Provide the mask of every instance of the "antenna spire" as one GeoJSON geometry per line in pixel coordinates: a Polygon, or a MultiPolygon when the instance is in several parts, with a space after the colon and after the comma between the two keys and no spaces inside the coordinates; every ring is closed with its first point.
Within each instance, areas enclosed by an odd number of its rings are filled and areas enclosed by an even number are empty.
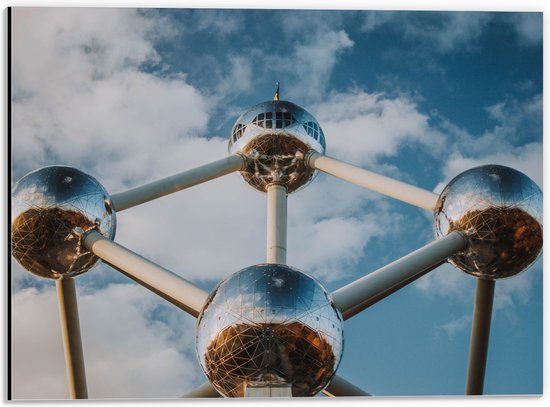
{"type": "Polygon", "coordinates": [[[281,82],[277,81],[277,86],[275,94],[273,99],[276,101],[279,101],[280,84],[280,83],[281,82]]]}

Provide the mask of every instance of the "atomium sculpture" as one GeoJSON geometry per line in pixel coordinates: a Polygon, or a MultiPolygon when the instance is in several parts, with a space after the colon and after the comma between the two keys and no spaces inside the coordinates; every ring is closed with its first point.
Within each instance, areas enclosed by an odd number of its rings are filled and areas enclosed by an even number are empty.
{"type": "Polygon", "coordinates": [[[492,165],[474,168],[459,175],[449,183],[440,195],[354,166],[324,155],[326,146],[323,131],[313,116],[295,104],[278,100],[278,90],[274,99],[252,107],[237,120],[230,136],[228,157],[112,196],[92,177],[72,168],[59,166],[47,167],[28,174],[15,184],[12,194],[12,254],[25,269],[39,276],[55,279],[57,287],[71,398],[88,398],[78,316],[74,277],[93,267],[99,259],[198,319],[196,348],[200,364],[209,381],[183,397],[248,397],[313,396],[321,391],[330,396],[361,396],[370,395],[336,374],[343,350],[343,322],[427,273],[448,260],[459,269],[477,278],[477,283],[465,394],[482,394],[485,373],[495,280],[517,274],[530,266],[542,251],[542,192],[528,177],[510,168],[492,165]],[[267,262],[238,271],[220,283],[210,295],[186,280],[114,242],[116,223],[115,213],[230,173],[239,171],[245,181],[267,195],[267,262]],[[286,228],[287,194],[298,191],[312,180],[318,170],[433,212],[436,240],[401,258],[331,293],[310,276],[286,264],[286,228]]]}

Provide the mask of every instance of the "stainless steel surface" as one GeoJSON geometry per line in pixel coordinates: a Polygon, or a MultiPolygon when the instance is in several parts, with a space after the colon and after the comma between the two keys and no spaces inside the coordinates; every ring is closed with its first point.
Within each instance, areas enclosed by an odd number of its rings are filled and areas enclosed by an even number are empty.
{"type": "Polygon", "coordinates": [[[112,204],[116,211],[121,211],[150,201],[182,190],[234,172],[243,169],[245,164],[245,158],[237,154],[189,170],[134,188],[121,192],[112,195],[112,204]]]}
{"type": "Polygon", "coordinates": [[[180,276],[142,257],[128,249],[106,238],[94,231],[90,231],[83,238],[83,247],[92,252],[107,263],[136,282],[195,317],[198,316],[206,301],[208,294],[180,276]]]}
{"type": "Polygon", "coordinates": [[[495,165],[487,165],[468,170],[454,178],[441,193],[434,215],[435,236],[439,238],[455,230],[464,232],[469,237],[469,245],[467,249],[450,257],[450,261],[457,267],[465,272],[481,278],[498,279],[512,276],[528,268],[537,258],[541,252],[543,240],[543,220],[542,193],[538,186],[525,175],[518,171],[507,167],[495,165]]]}
{"type": "Polygon", "coordinates": [[[96,179],[74,168],[62,166],[52,166],[39,169],[26,175],[15,184],[12,193],[12,255],[25,269],[39,276],[56,279],[62,276],[75,276],[85,272],[95,265],[99,259],[90,252],[81,247],[81,235],[87,231],[94,230],[109,239],[114,239],[116,226],[116,215],[110,203],[110,196],[96,179]]]}
{"type": "Polygon", "coordinates": [[[287,189],[290,194],[308,184],[312,179],[315,171],[305,165],[304,158],[309,149],[324,153],[326,148],[324,134],[319,124],[313,116],[302,108],[290,102],[273,100],[256,105],[240,116],[233,127],[228,146],[230,154],[243,153],[247,158],[247,168],[241,172],[242,177],[254,188],[262,192],[266,192],[266,187],[274,183],[284,185],[287,189]]]}
{"type": "Polygon", "coordinates": [[[75,284],[74,278],[63,276],[56,280],[56,286],[60,318],[62,336],[63,340],[69,390],[71,399],[88,399],[84,359],[81,339],[77,300],[75,284]]]}
{"type": "Polygon", "coordinates": [[[495,284],[494,280],[477,279],[475,302],[472,321],[472,327],[466,383],[466,395],[479,395],[483,394],[485,374],[488,352],[495,284]]]}
{"type": "Polygon", "coordinates": [[[438,266],[450,256],[466,247],[467,241],[461,233],[455,231],[440,239],[430,243],[419,249],[349,284],[334,291],[332,296],[335,306],[341,311],[344,321],[348,319],[410,283],[438,266]]]}
{"type": "Polygon", "coordinates": [[[327,385],[338,367],[343,349],[343,328],[342,317],[332,303],[329,295],[317,281],[303,273],[288,266],[271,264],[262,264],[246,268],[234,274],[219,284],[210,296],[198,320],[197,331],[197,351],[201,366],[214,387],[226,397],[244,397],[247,387],[275,387],[290,383],[293,397],[315,395],[327,385]]]}
{"type": "Polygon", "coordinates": [[[307,152],[305,160],[306,164],[309,168],[316,169],[357,185],[416,206],[424,209],[433,210],[437,202],[438,196],[432,192],[355,166],[333,158],[326,156],[314,151],[307,152]]]}

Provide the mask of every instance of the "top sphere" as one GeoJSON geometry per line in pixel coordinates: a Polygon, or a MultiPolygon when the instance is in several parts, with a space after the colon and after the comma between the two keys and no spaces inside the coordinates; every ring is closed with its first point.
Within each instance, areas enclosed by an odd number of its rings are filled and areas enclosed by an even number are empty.
{"type": "Polygon", "coordinates": [[[49,166],[34,171],[26,175],[15,184],[12,193],[12,254],[25,269],[39,276],[54,279],[64,276],[73,276],[83,273],[95,265],[98,259],[95,255],[81,247],[80,241],[83,233],[89,230],[95,230],[110,239],[114,238],[116,226],[116,216],[110,205],[110,196],[97,180],[77,169],[64,166],[49,166]]]}
{"type": "Polygon", "coordinates": [[[220,283],[209,297],[198,319],[197,332],[197,351],[202,368],[213,386],[226,397],[243,397],[250,388],[267,388],[282,387],[290,389],[294,397],[315,395],[329,383],[339,364],[343,348],[343,320],[327,292],[316,280],[294,268],[278,264],[260,264],[243,269],[220,283]]]}
{"type": "Polygon", "coordinates": [[[248,160],[247,168],[240,173],[249,185],[262,192],[266,192],[268,186],[272,184],[280,184],[286,187],[289,194],[308,184],[313,179],[314,171],[305,164],[304,159],[306,152],[312,149],[324,155],[326,146],[323,132],[317,120],[309,113],[302,108],[290,102],[274,100],[256,105],[240,116],[233,127],[229,142],[229,154],[243,153],[248,160]]]}
{"type": "Polygon", "coordinates": [[[528,268],[537,258],[542,248],[543,235],[542,224],[543,209],[542,204],[542,192],[532,180],[522,173],[511,168],[497,165],[485,165],[468,170],[455,177],[445,188],[439,197],[434,216],[435,237],[440,238],[455,230],[463,232],[469,239],[469,245],[467,249],[450,257],[450,262],[465,272],[481,278],[494,279],[510,277],[528,268]]]}

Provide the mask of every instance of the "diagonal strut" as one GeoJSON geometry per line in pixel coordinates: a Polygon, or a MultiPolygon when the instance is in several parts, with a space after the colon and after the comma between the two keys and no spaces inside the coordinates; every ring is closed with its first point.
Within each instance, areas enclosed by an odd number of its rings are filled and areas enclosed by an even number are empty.
{"type": "Polygon", "coordinates": [[[310,168],[316,169],[360,186],[428,210],[434,210],[436,206],[439,196],[434,193],[412,185],[378,174],[318,153],[311,149],[307,154],[305,159],[307,164],[310,168]]]}
{"type": "Polygon", "coordinates": [[[459,232],[455,231],[442,238],[432,242],[413,252],[333,292],[332,297],[336,307],[341,311],[344,319],[348,319],[418,278],[439,265],[453,254],[463,250],[467,244],[467,239],[459,232]]]}
{"type": "Polygon", "coordinates": [[[103,236],[97,232],[92,230],[86,233],[83,239],[83,246],[110,265],[132,279],[193,316],[197,318],[206,301],[208,294],[188,281],[174,273],[167,270],[103,236]]]}
{"type": "Polygon", "coordinates": [[[111,194],[111,204],[116,211],[121,211],[179,191],[243,169],[245,164],[245,157],[241,155],[236,154],[168,177],[118,193],[111,194]]]}

